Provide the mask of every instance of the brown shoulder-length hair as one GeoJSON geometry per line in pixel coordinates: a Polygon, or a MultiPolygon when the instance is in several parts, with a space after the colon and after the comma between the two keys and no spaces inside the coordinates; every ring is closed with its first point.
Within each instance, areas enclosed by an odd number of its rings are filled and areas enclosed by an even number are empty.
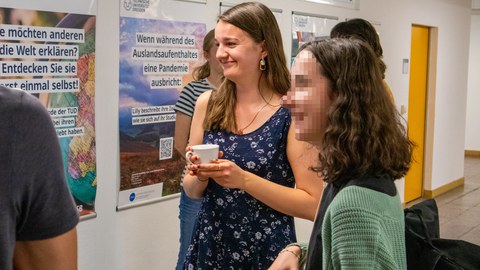
{"type": "MultiPolygon", "coordinates": [[[[262,76],[265,80],[264,86],[281,95],[285,95],[290,88],[290,77],[286,62],[281,34],[278,24],[273,14],[269,8],[262,4],[257,2],[244,2],[231,8],[218,17],[218,21],[223,21],[233,25],[243,30],[257,43],[264,43],[264,47],[268,54],[265,58],[266,66],[266,70],[263,71],[262,76]]],[[[225,78],[217,90],[213,92],[208,105],[205,119],[203,124],[204,130],[216,130],[223,129],[229,131],[236,131],[235,110],[236,99],[235,84],[231,81],[225,78]]]]}
{"type": "Polygon", "coordinates": [[[383,60],[383,50],[381,45],[379,36],[375,28],[369,21],[359,18],[354,18],[337,24],[333,27],[330,33],[330,38],[356,38],[360,39],[369,44],[377,56],[380,60],[379,64],[382,74],[382,78],[385,78],[386,66],[383,60]]]}
{"type": "MultiPolygon", "coordinates": [[[[210,67],[210,63],[206,60],[201,66],[197,67],[193,70],[193,76],[194,80],[198,80],[206,78],[211,75],[210,74],[211,70],[210,67]]],[[[214,44],[214,29],[212,29],[205,35],[202,48],[204,56],[209,53],[209,52],[211,48],[214,44]]]]}
{"type": "Polygon", "coordinates": [[[369,45],[358,39],[346,39],[342,38],[314,41],[303,45],[299,50],[308,50],[313,54],[321,67],[322,75],[328,79],[331,87],[332,105],[328,112],[328,122],[321,147],[319,167],[314,169],[324,174],[325,182],[342,181],[367,175],[397,179],[403,177],[407,172],[410,166],[413,143],[408,137],[400,116],[384,89],[379,61],[369,45]]]}

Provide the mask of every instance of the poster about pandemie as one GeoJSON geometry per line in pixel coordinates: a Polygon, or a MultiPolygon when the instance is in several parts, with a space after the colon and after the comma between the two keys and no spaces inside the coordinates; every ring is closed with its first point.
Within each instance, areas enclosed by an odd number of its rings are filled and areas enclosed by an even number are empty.
{"type": "Polygon", "coordinates": [[[21,89],[37,97],[47,109],[50,114],[58,136],[62,152],[67,182],[74,198],[80,215],[94,214],[94,207],[97,183],[95,141],[94,103],[95,85],[95,16],[87,15],[8,8],[0,8],[0,84],[10,87],[21,89]]]}
{"type": "Polygon", "coordinates": [[[119,206],[134,204],[138,202],[155,199],[178,193],[180,189],[180,180],[185,164],[185,160],[174,148],[175,113],[174,106],[183,87],[193,79],[191,73],[194,67],[200,64],[203,38],[206,32],[206,24],[125,17],[120,17],[119,111],[120,161],[120,189],[118,201],[119,206]]]}

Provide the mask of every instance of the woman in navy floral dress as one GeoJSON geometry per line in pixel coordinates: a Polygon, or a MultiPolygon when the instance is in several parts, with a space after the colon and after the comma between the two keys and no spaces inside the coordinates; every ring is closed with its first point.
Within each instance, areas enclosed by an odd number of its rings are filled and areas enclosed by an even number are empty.
{"type": "MultiPolygon", "coordinates": [[[[220,16],[215,31],[215,39],[218,44],[217,57],[223,68],[225,80],[215,92],[207,91],[198,98],[193,118],[189,141],[191,145],[206,143],[219,144],[223,157],[208,164],[191,165],[184,181],[184,190],[190,198],[204,197],[203,203],[184,265],[185,269],[267,269],[285,245],[296,240],[293,216],[313,220],[322,190],[319,176],[310,169],[318,158],[318,150],[311,145],[295,139],[295,127],[288,110],[281,106],[282,98],[290,87],[289,75],[283,50],[280,31],[274,16],[269,8],[260,3],[250,2],[237,5],[220,16]]],[[[194,155],[189,159],[194,162],[198,157],[194,155]]]]}

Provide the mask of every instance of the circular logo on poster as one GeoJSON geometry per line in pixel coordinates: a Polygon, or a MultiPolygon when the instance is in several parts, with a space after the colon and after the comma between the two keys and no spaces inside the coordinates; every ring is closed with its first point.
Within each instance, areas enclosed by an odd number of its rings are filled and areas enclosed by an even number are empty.
{"type": "Polygon", "coordinates": [[[129,197],[129,199],[131,202],[135,200],[135,193],[131,193],[129,197]]]}
{"type": "Polygon", "coordinates": [[[130,0],[124,0],[124,3],[123,3],[125,10],[130,11],[132,7],[132,1],[130,0]]]}

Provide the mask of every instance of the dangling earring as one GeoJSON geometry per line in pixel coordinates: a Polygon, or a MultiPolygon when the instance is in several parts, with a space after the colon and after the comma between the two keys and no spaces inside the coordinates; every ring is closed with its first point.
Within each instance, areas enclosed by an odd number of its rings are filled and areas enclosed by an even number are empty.
{"type": "Polygon", "coordinates": [[[267,70],[266,69],[266,63],[263,57],[260,61],[260,63],[259,67],[261,71],[267,70]]]}

